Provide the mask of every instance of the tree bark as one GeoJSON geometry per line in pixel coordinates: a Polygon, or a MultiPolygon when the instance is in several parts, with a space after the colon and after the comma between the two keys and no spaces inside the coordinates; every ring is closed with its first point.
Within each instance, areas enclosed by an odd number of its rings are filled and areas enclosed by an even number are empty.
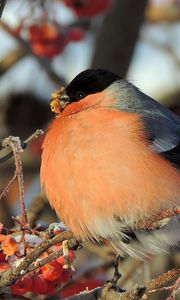
{"type": "Polygon", "coordinates": [[[109,14],[105,17],[103,25],[101,31],[97,37],[97,39],[94,56],[92,63],[92,68],[102,68],[110,70],[118,74],[123,77],[126,75],[132,56],[138,36],[139,30],[141,26],[144,19],[144,14],[147,2],[147,0],[116,0],[109,14]]]}

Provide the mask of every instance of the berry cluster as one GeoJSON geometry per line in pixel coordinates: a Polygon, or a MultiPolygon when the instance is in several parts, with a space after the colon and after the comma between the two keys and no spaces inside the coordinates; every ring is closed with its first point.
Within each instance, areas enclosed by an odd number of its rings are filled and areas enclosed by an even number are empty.
{"type": "MultiPolygon", "coordinates": [[[[50,295],[56,292],[57,288],[61,286],[63,283],[68,281],[72,273],[72,270],[63,268],[65,264],[65,261],[63,255],[55,260],[46,264],[38,269],[31,272],[27,273],[11,285],[11,290],[13,294],[19,295],[23,295],[29,292],[36,294],[50,295]]],[[[42,238],[33,233],[34,234],[25,234],[22,239],[21,234],[15,235],[4,235],[0,234],[1,249],[0,254],[0,273],[5,271],[9,269],[18,264],[20,258],[22,258],[34,249],[34,247],[42,241],[42,238]]],[[[63,245],[60,244],[50,247],[45,253],[43,253],[39,259],[44,258],[57,251],[61,249],[63,245]]],[[[71,263],[73,262],[74,258],[74,251],[71,250],[69,254],[71,263]]]]}
{"type": "Polygon", "coordinates": [[[68,8],[72,10],[75,16],[75,23],[64,26],[59,21],[55,21],[56,17],[52,17],[53,13],[53,4],[52,9],[48,10],[46,8],[46,4],[47,0],[43,2],[42,1],[39,10],[41,13],[38,19],[34,19],[32,15],[27,17],[22,20],[15,30],[16,36],[26,36],[34,52],[37,56],[46,57],[50,59],[62,53],[64,49],[69,43],[81,41],[85,37],[87,29],[83,28],[82,26],[76,24],[81,24],[79,21],[80,18],[90,18],[108,10],[111,6],[112,0],[57,0],[57,2],[63,2],[68,8]]]}
{"type": "Polygon", "coordinates": [[[108,10],[110,8],[112,1],[112,0],[72,0],[62,0],[65,4],[67,7],[71,8],[78,17],[92,17],[97,15],[108,10]]]}
{"type": "Polygon", "coordinates": [[[74,27],[65,29],[61,28],[60,25],[51,23],[49,22],[44,22],[42,23],[30,25],[28,29],[29,36],[29,40],[33,49],[34,53],[35,53],[40,56],[45,56],[49,58],[51,58],[63,52],[64,49],[68,43],[73,42],[79,41],[84,38],[85,34],[85,32],[82,28],[78,27],[74,27]]]}

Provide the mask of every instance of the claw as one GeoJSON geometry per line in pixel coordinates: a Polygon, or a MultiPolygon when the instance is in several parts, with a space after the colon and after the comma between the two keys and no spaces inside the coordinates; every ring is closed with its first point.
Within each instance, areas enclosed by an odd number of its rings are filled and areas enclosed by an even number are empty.
{"type": "Polygon", "coordinates": [[[112,279],[108,282],[107,282],[106,286],[107,290],[111,289],[112,288],[119,292],[125,292],[125,290],[121,289],[117,284],[118,281],[121,277],[121,275],[119,271],[119,263],[121,259],[121,257],[119,254],[116,258],[116,259],[114,263],[114,275],[112,279]]]}

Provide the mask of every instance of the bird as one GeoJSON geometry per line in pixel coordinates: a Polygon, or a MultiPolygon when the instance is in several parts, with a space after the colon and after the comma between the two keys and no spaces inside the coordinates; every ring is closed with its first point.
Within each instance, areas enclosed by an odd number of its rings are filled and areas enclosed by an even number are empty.
{"type": "Polygon", "coordinates": [[[87,69],[78,74],[66,87],[61,89],[56,95],[60,110],[54,109],[58,113],[48,128],[42,147],[42,157],[40,175],[42,188],[44,189],[48,199],[59,217],[73,232],[76,236],[93,241],[107,240],[117,254],[123,257],[128,255],[136,259],[146,260],[156,254],[168,251],[170,247],[178,245],[179,239],[180,219],[177,215],[160,222],[157,228],[149,229],[136,228],[134,224],[149,219],[156,214],[163,211],[179,205],[180,199],[180,117],[175,114],[155,100],[141,91],[134,85],[111,71],[100,69],[87,69]]]}

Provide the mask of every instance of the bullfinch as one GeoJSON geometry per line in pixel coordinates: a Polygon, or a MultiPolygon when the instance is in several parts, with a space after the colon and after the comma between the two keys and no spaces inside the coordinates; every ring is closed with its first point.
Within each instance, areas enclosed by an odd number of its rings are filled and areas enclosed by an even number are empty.
{"type": "Polygon", "coordinates": [[[59,113],[50,126],[44,139],[41,169],[41,183],[51,204],[55,209],[57,214],[74,233],[75,235],[92,240],[105,240],[109,241],[118,254],[122,256],[127,254],[135,258],[144,260],[154,254],[165,251],[171,246],[178,245],[180,224],[178,215],[167,219],[153,230],[135,229],[134,224],[148,218],[159,212],[179,205],[180,199],[180,118],[156,101],[142,92],[135,86],[112,72],[100,69],[87,69],[76,76],[66,88],[59,91],[58,95],[59,107],[59,113]]]}

